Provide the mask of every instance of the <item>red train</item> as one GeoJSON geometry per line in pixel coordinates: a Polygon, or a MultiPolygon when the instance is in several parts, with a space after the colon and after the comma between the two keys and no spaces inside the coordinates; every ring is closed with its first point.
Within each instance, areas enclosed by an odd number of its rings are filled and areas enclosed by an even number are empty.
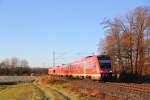
{"type": "Polygon", "coordinates": [[[111,60],[109,56],[105,55],[101,55],[97,56],[89,56],[78,61],[72,62],[74,63],[67,64],[61,65],[63,66],[58,66],[54,68],[49,68],[48,73],[50,75],[56,75],[65,76],[81,78],[90,78],[96,80],[107,79],[111,79],[113,75],[113,69],[111,64],[111,60]]]}

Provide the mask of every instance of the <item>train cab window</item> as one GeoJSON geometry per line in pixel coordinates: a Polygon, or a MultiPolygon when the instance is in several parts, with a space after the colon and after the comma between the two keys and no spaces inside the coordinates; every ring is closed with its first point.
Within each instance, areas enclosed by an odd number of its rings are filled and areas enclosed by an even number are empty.
{"type": "Polygon", "coordinates": [[[109,63],[101,63],[101,68],[104,69],[111,69],[111,64],[109,63]]]}
{"type": "Polygon", "coordinates": [[[111,62],[110,57],[103,55],[102,56],[98,56],[99,64],[100,62],[100,67],[103,69],[111,69],[111,62]]]}

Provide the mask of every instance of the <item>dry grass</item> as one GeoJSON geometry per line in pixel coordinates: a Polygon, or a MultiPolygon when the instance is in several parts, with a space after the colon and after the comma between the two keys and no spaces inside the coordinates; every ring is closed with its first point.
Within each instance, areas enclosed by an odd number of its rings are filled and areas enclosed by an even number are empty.
{"type": "MultiPolygon", "coordinates": [[[[133,91],[129,88],[120,87],[116,85],[112,85],[115,83],[106,82],[106,83],[96,81],[94,82],[91,80],[80,80],[64,78],[47,76],[47,78],[44,78],[45,83],[48,83],[48,86],[62,92],[63,93],[67,96],[68,96],[73,100],[122,100],[128,98],[129,100],[134,97],[134,99],[132,100],[136,100],[139,98],[139,94],[141,100],[147,100],[149,98],[149,94],[139,92],[135,91],[133,91]]],[[[143,86],[139,84],[135,84],[137,86],[143,86]]],[[[117,84],[121,84],[123,83],[119,83],[117,84]]],[[[126,83],[125,83],[123,84],[128,84],[126,83]]]]}
{"type": "Polygon", "coordinates": [[[46,78],[42,78],[46,84],[47,82],[51,88],[55,88],[55,89],[60,91],[71,98],[73,100],[111,100],[109,99],[108,98],[108,97],[98,89],[96,87],[95,83],[90,80],[86,80],[86,83],[83,79],[82,81],[80,80],[70,80],[69,78],[69,80],[65,78],[53,77],[49,76],[49,77],[47,76],[46,78]]]}
{"type": "Polygon", "coordinates": [[[38,91],[38,87],[37,89],[34,85],[30,84],[18,84],[20,85],[10,86],[9,86],[5,89],[1,91],[0,92],[0,100],[43,100],[45,96],[44,95],[39,89],[38,91]]]}

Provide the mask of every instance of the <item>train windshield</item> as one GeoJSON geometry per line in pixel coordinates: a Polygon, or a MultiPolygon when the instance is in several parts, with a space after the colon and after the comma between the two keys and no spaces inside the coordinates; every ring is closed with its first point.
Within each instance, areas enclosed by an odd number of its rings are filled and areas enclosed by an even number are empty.
{"type": "Polygon", "coordinates": [[[110,57],[106,56],[99,56],[98,59],[102,70],[103,69],[111,69],[111,62],[110,57]]]}

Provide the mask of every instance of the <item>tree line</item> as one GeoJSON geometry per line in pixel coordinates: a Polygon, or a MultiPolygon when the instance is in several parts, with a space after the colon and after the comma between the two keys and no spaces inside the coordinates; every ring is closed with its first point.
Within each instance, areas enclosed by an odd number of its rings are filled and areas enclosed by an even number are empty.
{"type": "Polygon", "coordinates": [[[106,17],[102,23],[103,26],[106,31],[106,36],[103,43],[103,47],[106,53],[107,54],[111,56],[113,64],[116,68],[116,70],[120,73],[129,73],[135,75],[142,75],[143,69],[144,67],[149,66],[150,68],[150,7],[148,6],[141,6],[134,9],[130,12],[124,16],[120,18],[121,17],[116,17],[112,19],[106,19],[106,17]]]}
{"type": "Polygon", "coordinates": [[[46,68],[33,68],[29,65],[28,61],[24,59],[22,60],[16,57],[14,57],[10,59],[6,59],[0,62],[0,75],[15,75],[19,76],[20,74],[20,76],[25,75],[43,75],[47,74],[48,69],[46,68]]]}

